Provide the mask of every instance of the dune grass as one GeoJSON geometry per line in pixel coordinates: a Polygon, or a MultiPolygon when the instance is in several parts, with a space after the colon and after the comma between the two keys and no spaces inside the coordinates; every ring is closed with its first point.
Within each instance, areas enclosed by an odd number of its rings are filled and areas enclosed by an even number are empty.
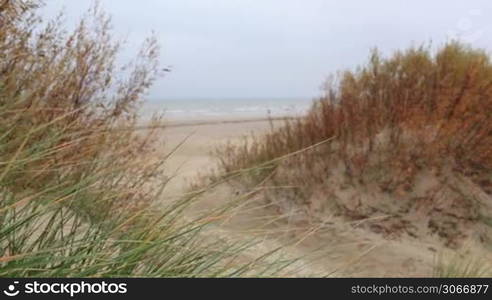
{"type": "Polygon", "coordinates": [[[455,253],[451,254],[442,254],[437,257],[434,269],[434,276],[441,278],[469,278],[488,277],[492,276],[492,267],[489,262],[482,257],[472,256],[461,253],[455,253]]]}
{"type": "MultiPolygon", "coordinates": [[[[368,63],[353,71],[340,72],[325,82],[325,94],[315,101],[307,116],[296,120],[286,120],[285,125],[273,130],[266,137],[258,137],[240,145],[231,145],[218,150],[217,156],[225,173],[257,165],[331,139],[331,143],[324,143],[323,150],[317,149],[323,160],[328,161],[331,157],[342,160],[348,170],[361,177],[372,163],[371,156],[375,153],[388,164],[401,171],[415,168],[416,163],[438,165],[444,160],[453,160],[462,172],[479,172],[492,170],[492,124],[491,120],[492,66],[489,55],[484,51],[452,41],[435,51],[423,46],[394,53],[391,57],[385,58],[376,50],[372,52],[368,63]],[[384,143],[386,148],[383,156],[379,146],[384,143]],[[382,141],[382,132],[387,140],[382,141]]],[[[309,164],[317,155],[304,155],[302,163],[309,164]]],[[[310,173],[315,179],[319,174],[310,173]]]]}
{"type": "Polygon", "coordinates": [[[219,161],[221,173],[226,174],[252,169],[249,179],[257,183],[269,178],[269,183],[288,186],[298,186],[300,194],[314,186],[323,185],[332,170],[340,168],[351,181],[360,183],[377,182],[384,191],[391,192],[408,188],[415,176],[423,169],[442,171],[447,168],[469,178],[483,188],[486,193],[492,193],[491,169],[492,165],[492,64],[488,55],[485,51],[468,47],[457,42],[451,42],[434,51],[424,46],[395,53],[389,58],[382,57],[377,50],[373,51],[367,64],[354,71],[341,72],[327,81],[324,95],[315,101],[311,110],[306,116],[295,120],[286,120],[284,125],[273,129],[267,135],[252,137],[243,143],[229,144],[218,148],[215,153],[219,161]],[[292,155],[286,160],[276,159],[300,151],[300,155],[292,155]],[[262,165],[260,170],[252,167],[262,165]]]}
{"type": "Polygon", "coordinates": [[[160,74],[158,66],[158,44],[152,37],[147,40],[134,62],[120,68],[115,61],[121,45],[112,39],[110,18],[96,6],[87,13],[73,32],[64,31],[63,16],[46,23],[38,15],[39,1],[4,1],[0,2],[0,167],[0,277],[198,277],[271,276],[288,266],[292,261],[268,258],[271,253],[265,253],[246,259],[244,253],[255,241],[233,243],[222,240],[205,239],[201,231],[228,208],[224,208],[193,219],[186,219],[183,212],[202,191],[194,193],[175,201],[156,204],[161,198],[168,178],[163,167],[169,154],[155,152],[152,143],[156,131],[137,129],[138,111],[142,96],[160,74]]]}
{"type": "MultiPolygon", "coordinates": [[[[351,220],[370,220],[376,216],[388,216],[380,221],[369,221],[366,229],[388,236],[399,236],[407,234],[414,237],[428,237],[432,234],[443,241],[445,247],[459,248],[466,238],[475,238],[486,247],[490,247],[490,228],[482,222],[492,215],[492,65],[488,52],[456,42],[450,42],[436,48],[422,46],[396,52],[386,58],[376,50],[372,51],[367,63],[352,71],[343,71],[326,81],[324,94],[314,104],[306,116],[293,120],[285,120],[284,124],[261,136],[252,136],[243,143],[234,143],[219,147],[215,152],[220,165],[217,179],[224,174],[241,174],[238,184],[248,187],[264,184],[263,198],[269,203],[275,204],[279,213],[286,213],[293,207],[304,214],[303,218],[309,222],[322,222],[325,216],[333,214],[351,220]]],[[[441,263],[438,274],[459,274],[456,269],[462,269],[469,276],[473,275],[473,268],[463,268],[452,262],[448,265],[441,263]]]]}

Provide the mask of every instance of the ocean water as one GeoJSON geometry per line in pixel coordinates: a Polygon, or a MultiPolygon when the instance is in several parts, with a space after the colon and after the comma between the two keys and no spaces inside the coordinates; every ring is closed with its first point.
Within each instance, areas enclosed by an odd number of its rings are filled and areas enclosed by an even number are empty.
{"type": "Polygon", "coordinates": [[[147,101],[142,110],[144,116],[150,116],[155,113],[163,113],[166,118],[173,119],[199,119],[222,118],[238,119],[243,118],[261,118],[270,116],[273,117],[296,116],[302,115],[311,107],[312,99],[306,98],[287,99],[273,98],[266,98],[264,99],[175,99],[151,100],[147,101]]]}

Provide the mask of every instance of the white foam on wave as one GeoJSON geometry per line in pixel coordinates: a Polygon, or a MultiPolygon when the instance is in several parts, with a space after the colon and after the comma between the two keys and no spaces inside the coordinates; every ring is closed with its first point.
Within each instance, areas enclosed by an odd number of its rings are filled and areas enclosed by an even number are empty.
{"type": "Polygon", "coordinates": [[[230,99],[231,100],[224,99],[198,100],[189,99],[185,100],[169,100],[155,101],[148,103],[143,107],[142,112],[144,116],[151,115],[155,113],[162,113],[166,116],[174,118],[224,117],[246,117],[291,116],[304,114],[308,110],[311,105],[311,100],[305,99],[277,99],[273,100],[263,99],[244,100],[230,99]]]}

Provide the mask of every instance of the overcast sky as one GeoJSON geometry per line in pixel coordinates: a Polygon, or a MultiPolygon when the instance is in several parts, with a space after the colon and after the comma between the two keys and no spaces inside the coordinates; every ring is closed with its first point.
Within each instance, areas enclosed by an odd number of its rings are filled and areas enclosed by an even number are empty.
{"type": "MultiPolygon", "coordinates": [[[[318,95],[320,85],[327,76],[339,69],[352,68],[366,60],[370,49],[376,46],[387,54],[395,49],[432,40],[434,44],[440,44],[451,38],[458,38],[477,46],[492,49],[492,0],[412,0],[346,0],[342,1],[324,0],[102,0],[103,7],[113,16],[115,32],[118,37],[127,38],[129,46],[124,55],[128,56],[136,51],[135,47],[153,30],[157,33],[162,46],[162,64],[172,66],[173,72],[156,83],[151,93],[151,98],[188,98],[313,97],[318,95]]],[[[70,21],[75,19],[93,2],[90,0],[47,0],[46,15],[52,15],[64,6],[70,21]]]]}

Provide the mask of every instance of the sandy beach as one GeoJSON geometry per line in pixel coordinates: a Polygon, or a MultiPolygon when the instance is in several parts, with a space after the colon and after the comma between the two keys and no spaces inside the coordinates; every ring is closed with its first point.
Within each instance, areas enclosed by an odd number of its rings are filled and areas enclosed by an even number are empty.
{"type": "MultiPolygon", "coordinates": [[[[166,163],[166,170],[175,176],[171,181],[167,189],[167,195],[180,196],[193,178],[200,174],[204,174],[214,168],[216,161],[211,153],[215,147],[225,143],[239,141],[253,134],[260,134],[269,130],[272,122],[265,118],[254,118],[238,120],[232,120],[226,117],[218,117],[214,118],[189,120],[181,119],[175,119],[167,121],[164,129],[162,129],[162,138],[159,142],[165,152],[174,152],[166,163]]],[[[283,121],[277,120],[272,123],[278,125],[283,121]]]]}

